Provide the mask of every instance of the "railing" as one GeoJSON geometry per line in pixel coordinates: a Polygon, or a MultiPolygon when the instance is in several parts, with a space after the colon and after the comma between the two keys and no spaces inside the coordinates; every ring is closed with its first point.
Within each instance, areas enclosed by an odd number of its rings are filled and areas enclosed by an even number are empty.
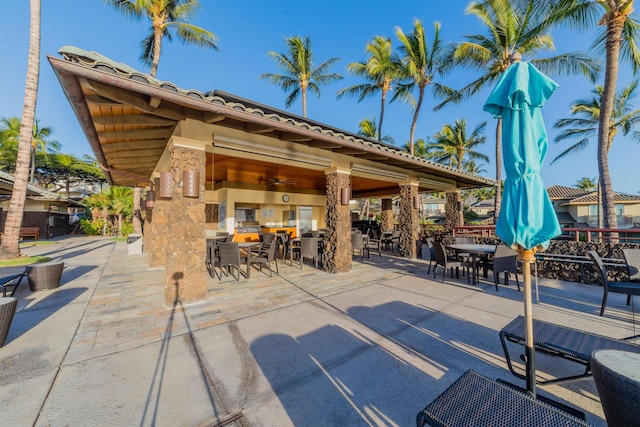
{"type": "MultiPolygon", "coordinates": [[[[621,243],[636,243],[640,242],[640,228],[629,229],[581,228],[563,228],[560,236],[555,238],[557,239],[592,242],[601,242],[609,240],[615,240],[621,243]],[[611,236],[612,232],[615,235],[611,236]]],[[[480,225],[463,226],[453,227],[452,232],[453,236],[468,236],[491,237],[495,236],[495,226],[480,225]]]]}

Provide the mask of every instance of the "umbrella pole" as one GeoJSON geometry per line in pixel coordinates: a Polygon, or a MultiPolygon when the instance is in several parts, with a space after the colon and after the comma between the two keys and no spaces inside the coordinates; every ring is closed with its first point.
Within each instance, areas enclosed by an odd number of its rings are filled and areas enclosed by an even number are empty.
{"type": "Polygon", "coordinates": [[[535,361],[535,356],[533,330],[532,296],[531,279],[531,265],[535,260],[535,250],[531,249],[520,249],[518,259],[522,262],[523,266],[524,292],[524,307],[525,329],[525,348],[526,370],[526,377],[527,389],[535,399],[536,396],[536,384],[535,361]]]}

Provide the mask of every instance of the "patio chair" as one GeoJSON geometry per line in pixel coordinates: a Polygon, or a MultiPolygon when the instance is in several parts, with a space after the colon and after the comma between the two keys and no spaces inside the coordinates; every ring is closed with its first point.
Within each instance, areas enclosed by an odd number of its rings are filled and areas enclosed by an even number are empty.
{"type": "Polygon", "coordinates": [[[232,243],[225,242],[217,244],[218,248],[221,272],[219,276],[220,281],[223,273],[227,275],[231,274],[238,282],[240,277],[241,271],[240,267],[241,265],[241,257],[238,243],[232,243]],[[235,268],[237,275],[233,273],[235,268]]]}
{"type": "Polygon", "coordinates": [[[512,426],[516,427],[525,426],[590,426],[585,421],[542,400],[534,398],[530,394],[503,382],[491,379],[472,370],[468,370],[441,394],[421,411],[417,414],[416,421],[417,427],[422,427],[426,425],[445,427],[489,426],[512,426]]]}
{"type": "Polygon", "coordinates": [[[234,234],[228,234],[225,241],[226,243],[230,243],[234,242],[234,234]]]}
{"type": "Polygon", "coordinates": [[[367,257],[369,258],[369,255],[371,251],[372,250],[376,251],[381,258],[381,244],[380,240],[374,237],[372,237],[368,236],[365,240],[365,249],[367,253],[367,257]]]}
{"type": "Polygon", "coordinates": [[[400,230],[395,230],[395,228],[392,232],[390,239],[391,251],[394,252],[394,247],[395,245],[395,250],[399,251],[400,237],[400,230]]]}
{"type": "Polygon", "coordinates": [[[433,242],[435,254],[434,279],[436,278],[437,272],[437,267],[442,265],[443,269],[443,276],[442,281],[444,284],[447,269],[451,269],[451,275],[453,278],[453,268],[456,268],[456,277],[459,277],[459,269],[462,268],[466,269],[467,277],[468,282],[470,282],[469,267],[469,263],[465,261],[461,261],[454,257],[450,257],[446,254],[445,249],[441,241],[434,240],[433,242]]]}
{"type": "Polygon", "coordinates": [[[586,253],[590,257],[599,273],[603,287],[603,296],[600,314],[600,317],[604,315],[605,308],[609,292],[614,293],[627,294],[627,305],[630,304],[631,295],[640,295],[640,282],[609,281],[606,268],[602,260],[596,251],[590,251],[586,253]]]}
{"type": "MultiPolygon", "coordinates": [[[[610,349],[640,353],[640,345],[634,344],[628,340],[638,339],[639,335],[618,339],[591,333],[534,319],[533,324],[534,349],[548,355],[560,358],[583,365],[586,369],[582,374],[566,376],[544,381],[539,381],[540,384],[547,384],[558,383],[576,380],[591,376],[591,355],[595,350],[610,349]]],[[[516,377],[526,380],[526,375],[515,370],[506,341],[520,345],[525,346],[525,326],[523,316],[518,316],[499,332],[500,339],[505,355],[508,368],[516,377]]]]}
{"type": "Polygon", "coordinates": [[[515,250],[504,245],[497,245],[492,260],[486,264],[488,270],[493,270],[494,282],[497,292],[500,272],[504,274],[504,284],[508,286],[509,282],[510,274],[513,273],[515,277],[518,289],[520,292],[520,286],[518,277],[517,254],[515,250]]]}
{"type": "Polygon", "coordinates": [[[315,264],[315,268],[318,268],[319,248],[319,243],[317,238],[309,237],[300,237],[300,243],[299,247],[294,247],[293,252],[299,257],[300,267],[302,269],[303,262],[305,258],[311,258],[315,264]]]}
{"type": "Polygon", "coordinates": [[[432,266],[434,266],[436,262],[435,254],[435,250],[433,242],[434,242],[434,238],[430,237],[426,239],[426,243],[429,249],[429,263],[428,274],[430,274],[430,269],[431,271],[432,266]]]}
{"type": "Polygon", "coordinates": [[[357,250],[363,260],[366,250],[365,241],[363,234],[359,231],[355,231],[351,233],[351,237],[352,255],[355,255],[357,250]]]}
{"type": "Polygon", "coordinates": [[[21,273],[5,277],[0,279],[0,283],[2,287],[3,293],[3,297],[6,297],[7,288],[13,288],[13,289],[10,295],[12,298],[16,292],[18,287],[22,281],[26,274],[26,269],[21,273]]]}
{"type": "Polygon", "coordinates": [[[214,239],[206,239],[206,248],[207,252],[206,261],[206,267],[209,274],[211,278],[216,277],[220,278],[216,270],[216,264],[220,265],[220,260],[218,248],[218,242],[214,239]]]}
{"type": "Polygon", "coordinates": [[[250,259],[250,265],[258,264],[261,272],[263,265],[266,265],[269,271],[269,277],[272,277],[272,271],[271,264],[275,262],[276,273],[279,274],[278,267],[275,256],[277,245],[273,244],[267,244],[263,242],[260,247],[260,251],[256,256],[252,255],[250,259]]]}
{"type": "Polygon", "coordinates": [[[629,277],[629,281],[634,282],[640,282],[640,249],[636,248],[626,248],[622,250],[629,277]]]}

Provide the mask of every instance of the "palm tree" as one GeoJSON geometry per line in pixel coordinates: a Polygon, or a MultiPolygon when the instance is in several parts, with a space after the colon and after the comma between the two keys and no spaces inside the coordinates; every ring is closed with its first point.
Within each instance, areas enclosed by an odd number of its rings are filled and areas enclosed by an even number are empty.
{"type": "Polygon", "coordinates": [[[482,135],[486,126],[486,122],[479,124],[468,136],[466,128],[467,124],[465,118],[455,120],[453,125],[449,124],[444,125],[440,131],[434,137],[435,141],[427,146],[427,151],[433,160],[440,163],[447,163],[451,167],[455,166],[459,170],[463,170],[463,166],[467,160],[479,159],[488,162],[489,157],[475,150],[481,145],[485,143],[486,137],[482,135]]]}
{"type": "Polygon", "coordinates": [[[122,231],[124,218],[130,216],[133,211],[133,190],[128,187],[123,187],[111,186],[108,195],[111,200],[110,207],[110,212],[116,217],[116,221],[118,232],[118,236],[122,236],[122,231]]]}
{"type": "Polygon", "coordinates": [[[574,185],[575,188],[581,189],[587,191],[593,191],[597,189],[598,187],[598,183],[596,177],[591,178],[587,177],[583,177],[577,181],[574,185]]]}
{"type": "Polygon", "coordinates": [[[30,15],[29,48],[24,101],[21,122],[14,184],[0,248],[0,258],[16,258],[20,256],[19,241],[19,235],[23,217],[27,190],[31,144],[38,88],[40,58],[41,10],[40,0],[30,0],[30,15]]]}
{"type": "MultiPolygon", "coordinates": [[[[427,147],[427,153],[433,160],[441,162],[447,161],[450,167],[456,166],[458,170],[463,170],[463,166],[467,160],[480,159],[489,162],[489,157],[475,150],[480,145],[485,143],[486,139],[482,134],[486,125],[486,121],[480,124],[467,137],[466,124],[466,119],[462,119],[456,119],[453,125],[448,124],[443,126],[441,130],[434,136],[435,142],[431,144],[427,147]]],[[[463,207],[461,203],[458,210],[459,218],[463,218],[463,207]]]]}
{"type": "Polygon", "coordinates": [[[19,118],[15,117],[11,117],[7,118],[3,117],[0,120],[0,170],[2,170],[10,173],[14,173],[16,164],[19,141],[19,136],[21,123],[19,118]]]}
{"type": "MultiPolygon", "coordinates": [[[[475,160],[468,160],[463,163],[462,168],[465,172],[471,173],[477,175],[481,173],[485,173],[487,171],[483,167],[483,165],[477,164],[475,160]]],[[[470,188],[467,192],[467,196],[463,199],[469,201],[468,206],[470,206],[475,194],[474,193],[474,189],[470,188]]]]}
{"type": "MultiPolygon", "coordinates": [[[[427,151],[427,147],[430,142],[429,136],[426,141],[421,138],[416,140],[413,145],[414,151],[413,155],[419,158],[428,158],[427,151]]],[[[409,141],[405,142],[404,151],[410,153],[411,146],[409,141]]]]}
{"type": "Polygon", "coordinates": [[[308,36],[303,40],[300,36],[285,38],[288,50],[286,53],[269,52],[268,54],[277,64],[283,70],[284,74],[264,73],[259,77],[279,86],[286,92],[290,91],[285,103],[287,109],[301,95],[303,116],[307,118],[307,90],[313,91],[320,98],[320,86],[325,85],[343,78],[340,74],[332,73],[327,73],[333,64],[337,62],[340,58],[332,58],[324,62],[314,69],[312,57],[311,41],[308,36]]]}
{"type": "Polygon", "coordinates": [[[107,192],[100,193],[94,194],[84,200],[84,203],[91,208],[97,209],[100,213],[102,221],[102,236],[106,236],[110,210],[112,199],[107,192]]]}
{"type": "Polygon", "coordinates": [[[362,119],[359,123],[359,128],[358,135],[364,136],[368,138],[380,140],[388,144],[394,145],[395,143],[394,139],[389,135],[387,135],[379,139],[378,137],[377,130],[376,117],[372,118],[366,118],[362,119]]]}
{"type": "Polygon", "coordinates": [[[396,27],[396,35],[401,44],[399,49],[403,56],[401,57],[402,71],[406,81],[400,82],[397,86],[392,101],[398,98],[410,103],[415,108],[411,125],[409,143],[410,148],[409,153],[414,156],[414,137],[418,119],[424,99],[425,87],[432,85],[434,95],[441,96],[451,93],[451,89],[434,81],[437,75],[441,75],[446,63],[444,56],[444,46],[440,38],[440,23],[434,23],[435,32],[431,46],[428,45],[422,22],[416,18],[414,22],[413,32],[407,36],[400,27],[396,27]],[[417,87],[418,97],[417,103],[412,93],[417,87]]]}
{"type": "MultiPolygon", "coordinates": [[[[51,135],[53,131],[51,127],[40,127],[40,121],[36,118],[34,121],[32,136],[30,144],[30,163],[29,182],[32,183],[34,182],[36,168],[36,158],[37,154],[45,154],[48,152],[54,152],[60,150],[60,143],[46,139],[51,135]]],[[[2,138],[7,142],[9,151],[12,152],[12,148],[17,145],[13,142],[17,142],[19,138],[21,123],[18,118],[13,117],[8,119],[3,119],[2,138]]]]}
{"type": "Polygon", "coordinates": [[[380,119],[377,132],[379,142],[381,140],[382,130],[387,93],[392,90],[394,82],[401,76],[401,65],[398,56],[393,52],[391,39],[380,36],[376,36],[373,40],[367,43],[365,50],[370,57],[365,61],[350,63],[347,68],[350,73],[356,76],[363,77],[367,82],[351,86],[340,90],[337,94],[337,98],[339,99],[346,95],[351,96],[357,95],[359,102],[370,96],[381,93],[381,102],[380,119]]]}
{"type": "MultiPolygon", "coordinates": [[[[571,112],[575,117],[560,119],[556,121],[554,128],[563,130],[555,137],[554,142],[559,143],[569,139],[579,138],[578,142],[569,147],[553,159],[552,164],[570,154],[579,152],[586,148],[591,138],[599,133],[601,113],[601,102],[604,91],[604,86],[597,86],[592,92],[593,96],[575,101],[571,107],[571,112]]],[[[607,139],[605,156],[607,156],[616,135],[620,132],[625,136],[640,124],[640,109],[632,110],[630,101],[635,97],[638,86],[638,80],[634,80],[618,91],[615,97],[609,121],[605,132],[607,139]]]]}
{"type": "Polygon", "coordinates": [[[598,165],[600,181],[602,192],[602,205],[605,228],[617,228],[617,222],[613,187],[611,182],[608,162],[609,140],[609,128],[615,107],[619,62],[622,60],[631,64],[634,72],[640,70],[640,23],[632,17],[634,0],[564,0],[564,16],[565,22],[580,29],[590,28],[595,22],[603,28],[596,37],[592,47],[596,53],[605,54],[606,59],[604,84],[600,104],[601,109],[598,130],[598,165]]]}
{"type": "Polygon", "coordinates": [[[140,58],[145,65],[150,66],[150,75],[155,77],[158,69],[162,46],[162,40],[165,36],[170,41],[172,37],[170,30],[174,30],[175,34],[180,41],[202,47],[218,50],[216,35],[206,30],[196,26],[188,22],[195,14],[200,5],[198,0],[102,0],[112,5],[118,11],[127,16],[138,20],[146,17],[151,21],[150,33],[141,43],[142,51],[140,58]]]}
{"type": "MultiPolygon", "coordinates": [[[[567,53],[544,59],[536,58],[542,50],[554,50],[553,39],[547,32],[563,18],[561,3],[566,0],[486,0],[470,2],[465,13],[475,15],[487,29],[486,34],[465,35],[466,41],[457,44],[451,54],[451,61],[457,65],[481,71],[481,76],[445,99],[442,103],[435,107],[436,111],[451,102],[460,102],[488,87],[492,87],[511,62],[512,55],[518,53],[527,58],[543,72],[551,75],[568,74],[582,74],[595,81],[599,68],[596,61],[582,53],[567,53]]],[[[501,156],[502,122],[501,118],[497,118],[496,131],[496,181],[501,182],[502,160],[501,156]]],[[[495,215],[496,220],[500,210],[502,189],[496,186],[495,215]]]]}

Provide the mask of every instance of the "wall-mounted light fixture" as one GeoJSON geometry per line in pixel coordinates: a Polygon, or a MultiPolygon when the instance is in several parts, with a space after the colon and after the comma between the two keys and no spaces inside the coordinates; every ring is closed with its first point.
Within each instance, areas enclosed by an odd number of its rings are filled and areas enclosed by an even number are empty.
{"type": "Polygon", "coordinates": [[[415,209],[419,209],[419,205],[420,203],[419,199],[419,195],[415,195],[412,197],[413,207],[415,209]]]}
{"type": "Polygon", "coordinates": [[[174,188],[173,177],[172,172],[160,172],[159,187],[159,192],[158,196],[161,198],[167,198],[169,199],[173,197],[174,193],[174,188]]]}
{"type": "Polygon", "coordinates": [[[341,204],[344,205],[349,205],[351,196],[350,188],[342,188],[341,191],[341,204]]]}
{"type": "Polygon", "coordinates": [[[199,187],[200,175],[199,171],[195,170],[183,170],[183,196],[186,197],[196,198],[199,197],[199,187]]]}
{"type": "Polygon", "coordinates": [[[150,190],[146,192],[146,208],[153,208],[155,203],[155,195],[153,190],[150,190]]]}

